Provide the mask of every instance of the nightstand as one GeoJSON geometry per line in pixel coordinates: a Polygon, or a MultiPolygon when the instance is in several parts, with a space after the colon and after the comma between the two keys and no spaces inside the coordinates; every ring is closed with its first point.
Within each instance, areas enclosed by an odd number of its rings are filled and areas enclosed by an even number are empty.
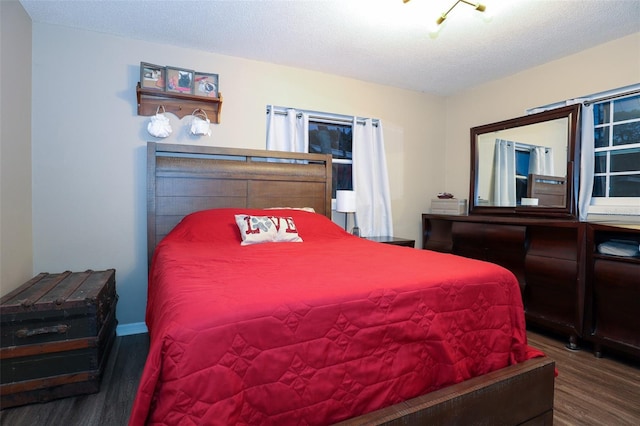
{"type": "Polygon", "coordinates": [[[389,236],[381,236],[379,237],[366,237],[365,239],[381,243],[408,247],[415,248],[415,240],[400,238],[389,236]]]}

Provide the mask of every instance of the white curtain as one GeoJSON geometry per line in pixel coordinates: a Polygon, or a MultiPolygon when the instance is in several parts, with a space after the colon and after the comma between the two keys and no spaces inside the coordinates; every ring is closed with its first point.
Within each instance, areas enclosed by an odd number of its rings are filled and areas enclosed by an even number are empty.
{"type": "Polygon", "coordinates": [[[516,206],[516,185],[515,162],[515,143],[511,141],[496,139],[494,159],[494,205],[499,206],[516,206]]]}
{"type": "Polygon", "coordinates": [[[353,124],[352,148],[353,152],[353,188],[356,194],[357,223],[360,229],[360,235],[368,237],[377,236],[393,236],[391,202],[383,137],[382,122],[378,121],[375,127],[371,119],[364,120],[364,124],[358,124],[354,117],[353,124]]]}
{"type": "Polygon", "coordinates": [[[594,134],[594,121],[593,104],[583,105],[581,109],[582,122],[580,140],[581,138],[581,158],[578,203],[578,216],[580,221],[587,221],[588,210],[591,202],[594,180],[594,153],[595,149],[594,134]]]}
{"type": "Polygon", "coordinates": [[[309,139],[308,138],[308,114],[296,111],[295,109],[288,109],[284,112],[276,112],[273,106],[269,106],[267,116],[267,124],[266,128],[267,136],[266,146],[268,150],[272,150],[292,152],[308,152],[309,139]]]}
{"type": "Polygon", "coordinates": [[[532,174],[537,174],[541,175],[554,176],[554,171],[553,156],[552,149],[547,147],[537,146],[530,150],[529,173],[532,174]]]}

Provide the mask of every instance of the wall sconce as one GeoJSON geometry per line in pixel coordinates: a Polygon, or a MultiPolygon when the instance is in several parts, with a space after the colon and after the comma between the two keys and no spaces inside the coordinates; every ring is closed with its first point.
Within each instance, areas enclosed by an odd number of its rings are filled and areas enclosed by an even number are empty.
{"type": "Polygon", "coordinates": [[[347,228],[348,217],[350,213],[354,213],[354,226],[352,230],[353,235],[359,236],[359,229],[357,225],[356,212],[356,201],[355,192],[350,190],[336,190],[336,211],[338,212],[345,213],[345,223],[344,228],[346,232],[347,228]]]}

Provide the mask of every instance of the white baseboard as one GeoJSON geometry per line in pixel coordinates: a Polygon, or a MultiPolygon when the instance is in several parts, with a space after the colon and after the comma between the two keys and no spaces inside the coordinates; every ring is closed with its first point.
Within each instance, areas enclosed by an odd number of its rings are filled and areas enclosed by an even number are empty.
{"type": "Polygon", "coordinates": [[[142,322],[137,322],[139,323],[119,324],[116,328],[116,334],[119,336],[147,333],[148,331],[146,323],[142,322]]]}

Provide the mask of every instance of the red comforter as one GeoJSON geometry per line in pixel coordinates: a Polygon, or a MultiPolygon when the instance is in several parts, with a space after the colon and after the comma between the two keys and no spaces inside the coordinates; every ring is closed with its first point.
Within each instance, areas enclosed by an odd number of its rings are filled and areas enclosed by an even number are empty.
{"type": "Polygon", "coordinates": [[[186,217],[156,248],[150,275],[146,318],[150,336],[150,349],[130,420],[130,425],[328,424],[378,409],[543,354],[527,346],[523,311],[518,282],[510,272],[494,264],[433,252],[375,243],[349,235],[322,215],[294,210],[258,211],[247,209],[220,209],[199,212],[186,217]],[[241,246],[234,213],[291,216],[304,242],[269,243],[241,246]]]}

